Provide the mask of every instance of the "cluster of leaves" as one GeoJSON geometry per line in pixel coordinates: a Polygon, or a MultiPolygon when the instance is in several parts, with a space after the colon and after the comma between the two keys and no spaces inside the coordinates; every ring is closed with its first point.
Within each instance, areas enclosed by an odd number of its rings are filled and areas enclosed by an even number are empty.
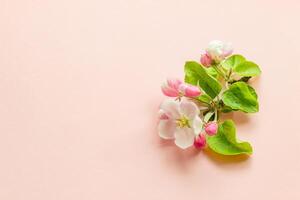
{"type": "MultiPolygon", "coordinates": [[[[207,68],[197,62],[191,61],[186,62],[185,67],[185,82],[197,86],[201,88],[205,93],[196,99],[207,107],[204,113],[204,121],[220,120],[220,113],[225,113],[237,111],[241,111],[247,113],[254,113],[259,111],[258,97],[254,88],[247,83],[250,78],[256,76],[260,75],[261,71],[258,66],[258,65],[253,62],[246,60],[242,55],[232,55],[219,63],[207,68]]],[[[220,154],[227,155],[248,154],[252,154],[252,146],[247,142],[240,142],[236,137],[236,132],[234,122],[231,120],[227,120],[222,123],[219,123],[219,126],[217,134],[213,136],[207,136],[207,144],[211,149],[220,154]]]]}

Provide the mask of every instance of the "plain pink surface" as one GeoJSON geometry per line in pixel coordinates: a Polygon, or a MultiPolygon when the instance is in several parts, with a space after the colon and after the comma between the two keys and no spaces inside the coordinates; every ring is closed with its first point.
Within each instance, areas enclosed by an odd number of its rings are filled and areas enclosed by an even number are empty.
{"type": "Polygon", "coordinates": [[[300,2],[295,0],[277,1],[234,1],[164,0],[160,1],[142,0],[88,0],[82,1],[60,0],[0,0],[0,196],[2,200],[81,200],[118,199],[136,200],[141,199],[197,199],[224,200],[241,199],[245,200],[262,199],[300,199],[300,143],[299,120],[300,85],[299,74],[300,37],[299,18],[300,2]],[[212,39],[232,41],[235,51],[258,63],[263,71],[262,76],[254,81],[253,85],[258,90],[260,102],[260,113],[251,115],[235,114],[239,138],[251,142],[255,153],[249,158],[241,156],[224,158],[209,151],[201,152],[193,150],[181,151],[171,142],[165,142],[159,139],[156,128],[157,107],[164,98],[160,90],[160,84],[167,77],[183,77],[183,65],[186,60],[198,60],[201,52],[212,39]]]}

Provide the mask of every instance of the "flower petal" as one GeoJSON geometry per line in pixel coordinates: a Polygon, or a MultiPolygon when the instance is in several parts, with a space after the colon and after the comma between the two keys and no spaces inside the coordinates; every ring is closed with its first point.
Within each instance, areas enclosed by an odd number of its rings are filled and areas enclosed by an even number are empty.
{"type": "Polygon", "coordinates": [[[195,136],[193,129],[189,128],[177,128],[175,134],[175,144],[179,147],[183,149],[185,149],[193,145],[195,136]]]}
{"type": "Polygon", "coordinates": [[[199,116],[199,110],[196,104],[190,101],[182,101],[180,104],[180,113],[187,117],[187,118],[192,119],[196,117],[198,114],[199,116]]]}
{"type": "Polygon", "coordinates": [[[173,139],[174,137],[175,132],[176,128],[176,124],[174,120],[160,120],[159,123],[158,128],[159,136],[164,139],[173,139]]]}
{"type": "Polygon", "coordinates": [[[161,120],[165,120],[169,119],[168,115],[161,109],[160,109],[158,114],[159,116],[160,121],[161,120]]]}
{"type": "Polygon", "coordinates": [[[176,101],[171,99],[167,99],[161,104],[160,108],[167,114],[167,116],[173,119],[178,119],[180,118],[179,107],[179,102],[176,101]]]}
{"type": "Polygon", "coordinates": [[[200,117],[196,116],[192,122],[192,126],[194,130],[195,135],[199,135],[203,128],[203,123],[200,117]]]}
{"type": "Polygon", "coordinates": [[[230,43],[226,43],[223,48],[223,56],[227,57],[228,56],[232,54],[233,50],[232,44],[230,43]]]}

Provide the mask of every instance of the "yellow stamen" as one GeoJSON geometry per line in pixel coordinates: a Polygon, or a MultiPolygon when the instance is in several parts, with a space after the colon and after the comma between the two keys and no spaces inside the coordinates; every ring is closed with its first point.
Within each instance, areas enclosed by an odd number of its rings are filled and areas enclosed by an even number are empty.
{"type": "Polygon", "coordinates": [[[186,117],[182,116],[181,118],[176,120],[176,123],[178,127],[182,128],[186,127],[190,127],[189,122],[189,121],[186,117]]]}

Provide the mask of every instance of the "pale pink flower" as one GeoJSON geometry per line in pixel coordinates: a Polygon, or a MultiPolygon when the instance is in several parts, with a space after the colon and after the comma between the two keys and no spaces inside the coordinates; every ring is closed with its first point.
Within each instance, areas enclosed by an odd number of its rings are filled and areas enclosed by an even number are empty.
{"type": "Polygon", "coordinates": [[[206,52],[205,53],[201,55],[200,61],[203,66],[207,67],[211,66],[211,65],[213,61],[209,54],[206,52]]]}
{"type": "Polygon", "coordinates": [[[160,115],[160,119],[158,127],[159,134],[161,138],[166,139],[175,139],[175,143],[179,148],[185,149],[193,145],[195,137],[199,135],[199,134],[202,129],[203,124],[199,116],[200,111],[195,103],[188,101],[184,100],[179,102],[171,99],[167,99],[161,104],[159,113],[160,115]]]}
{"type": "Polygon", "coordinates": [[[216,40],[210,42],[207,49],[206,50],[207,54],[216,62],[219,62],[225,59],[225,57],[226,57],[232,54],[233,50],[232,45],[229,43],[224,43],[220,41],[216,40]]]}
{"type": "Polygon", "coordinates": [[[206,145],[206,138],[204,134],[199,134],[199,135],[195,137],[194,143],[194,147],[200,149],[204,148],[206,145]]]}
{"type": "Polygon", "coordinates": [[[186,84],[182,84],[179,86],[179,90],[181,94],[187,97],[196,97],[200,95],[201,93],[200,89],[199,88],[199,87],[191,85],[186,84]]]}
{"type": "Polygon", "coordinates": [[[206,124],[205,127],[205,132],[210,136],[212,136],[216,134],[218,129],[218,126],[216,122],[210,122],[206,124]]]}
{"type": "Polygon", "coordinates": [[[178,97],[179,95],[179,87],[182,83],[182,81],[178,79],[168,79],[161,87],[162,91],[166,96],[173,97],[178,97]]]}

